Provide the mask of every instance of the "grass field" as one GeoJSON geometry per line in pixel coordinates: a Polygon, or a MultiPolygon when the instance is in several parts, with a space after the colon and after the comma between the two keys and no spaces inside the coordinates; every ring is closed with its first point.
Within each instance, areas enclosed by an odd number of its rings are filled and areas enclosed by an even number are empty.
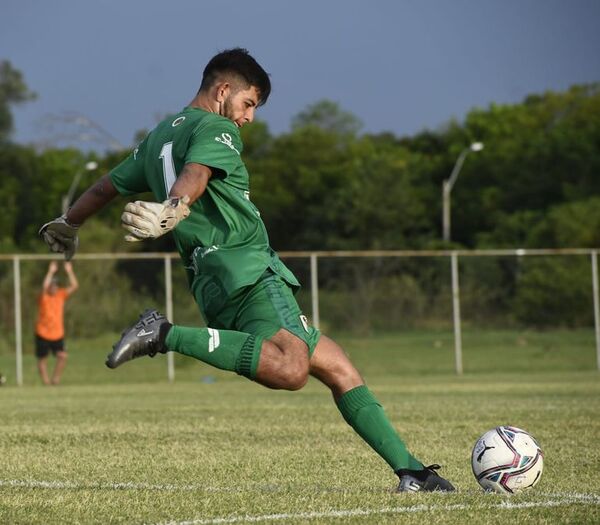
{"type": "MultiPolygon", "coordinates": [[[[0,438],[0,524],[109,523],[145,524],[306,523],[413,523],[455,524],[506,521],[517,523],[600,523],[600,375],[596,372],[593,334],[576,332],[546,333],[465,333],[465,376],[454,376],[451,334],[408,334],[367,339],[341,338],[415,455],[427,462],[442,463],[444,473],[460,490],[455,494],[397,495],[390,492],[397,482],[392,472],[345,424],[324,388],[314,380],[297,393],[270,391],[234,375],[216,371],[187,359],[177,360],[177,383],[167,384],[165,358],[141,359],[112,372],[102,365],[109,340],[71,342],[71,358],[62,387],[39,387],[30,354],[25,356],[25,387],[6,386],[0,389],[0,411],[3,423],[0,438]],[[512,424],[531,431],[545,451],[545,470],[538,487],[525,494],[510,498],[482,493],[470,472],[470,449],[479,435],[498,424],[512,424]]],[[[0,356],[1,370],[11,370],[12,357],[0,356]]]]}

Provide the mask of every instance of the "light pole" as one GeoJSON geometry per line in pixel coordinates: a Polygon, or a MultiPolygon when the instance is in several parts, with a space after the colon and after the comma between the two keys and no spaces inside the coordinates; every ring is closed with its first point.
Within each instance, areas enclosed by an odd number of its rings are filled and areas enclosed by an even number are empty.
{"type": "Polygon", "coordinates": [[[75,176],[67,193],[62,199],[62,213],[65,214],[68,210],[70,204],[72,200],[77,187],[81,178],[85,171],[91,171],[95,170],[98,166],[97,162],[93,161],[90,161],[85,164],[84,170],[79,170],[75,176]]]}
{"type": "Polygon", "coordinates": [[[478,152],[482,150],[485,145],[481,142],[475,142],[463,149],[458,157],[451,174],[449,178],[443,181],[443,189],[442,193],[443,205],[443,237],[444,241],[450,241],[450,197],[451,191],[466,157],[471,152],[478,152]]]}

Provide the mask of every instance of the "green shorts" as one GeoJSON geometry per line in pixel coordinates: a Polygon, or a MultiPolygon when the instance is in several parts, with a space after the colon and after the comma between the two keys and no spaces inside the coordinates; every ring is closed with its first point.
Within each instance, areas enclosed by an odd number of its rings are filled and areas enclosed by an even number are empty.
{"type": "Polygon", "coordinates": [[[192,288],[192,292],[209,327],[243,332],[269,339],[281,329],[285,329],[305,342],[312,357],[320,336],[320,331],[309,325],[306,317],[302,312],[294,296],[292,288],[278,275],[267,269],[255,284],[236,291],[229,297],[225,291],[214,278],[201,276],[195,279],[192,288]]]}

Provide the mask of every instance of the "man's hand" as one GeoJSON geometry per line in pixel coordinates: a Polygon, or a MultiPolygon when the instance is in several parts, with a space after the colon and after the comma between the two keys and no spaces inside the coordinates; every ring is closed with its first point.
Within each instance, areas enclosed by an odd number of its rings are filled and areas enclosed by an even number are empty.
{"type": "Polygon", "coordinates": [[[151,238],[157,238],[174,229],[179,222],[188,217],[190,210],[188,206],[189,200],[188,196],[182,197],[173,197],[161,203],[138,201],[127,204],[121,217],[122,225],[129,233],[125,236],[125,240],[129,242],[135,242],[151,238]]]}
{"type": "Polygon", "coordinates": [[[79,241],[77,235],[78,225],[74,225],[67,222],[65,215],[64,215],[45,224],[40,228],[39,233],[52,252],[63,253],[67,261],[71,260],[77,249],[79,241]]]}

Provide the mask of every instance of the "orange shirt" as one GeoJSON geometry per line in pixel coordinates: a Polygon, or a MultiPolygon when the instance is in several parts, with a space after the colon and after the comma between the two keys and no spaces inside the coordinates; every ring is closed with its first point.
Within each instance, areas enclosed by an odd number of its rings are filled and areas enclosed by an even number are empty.
{"type": "Polygon", "coordinates": [[[48,340],[55,341],[64,337],[64,306],[68,293],[66,288],[58,288],[54,295],[42,292],[38,300],[39,311],[35,329],[36,334],[41,337],[48,340]]]}

